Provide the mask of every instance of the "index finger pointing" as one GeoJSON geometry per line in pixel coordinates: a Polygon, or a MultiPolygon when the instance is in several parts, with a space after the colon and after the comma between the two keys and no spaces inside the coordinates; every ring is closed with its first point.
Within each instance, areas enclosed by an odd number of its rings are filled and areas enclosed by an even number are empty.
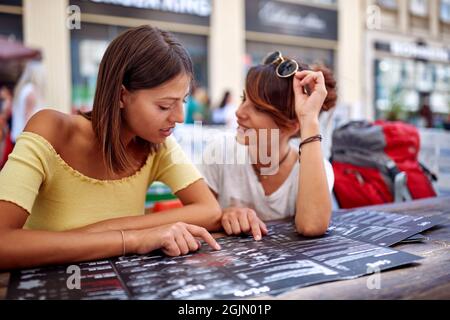
{"type": "Polygon", "coordinates": [[[217,242],[207,230],[203,228],[193,225],[187,225],[187,229],[193,236],[200,237],[214,249],[216,250],[220,250],[221,248],[219,244],[217,242]]]}
{"type": "Polygon", "coordinates": [[[249,218],[251,226],[252,233],[255,240],[257,241],[261,240],[262,237],[259,223],[259,219],[257,217],[255,212],[253,211],[251,211],[250,215],[249,213],[249,218]]]}

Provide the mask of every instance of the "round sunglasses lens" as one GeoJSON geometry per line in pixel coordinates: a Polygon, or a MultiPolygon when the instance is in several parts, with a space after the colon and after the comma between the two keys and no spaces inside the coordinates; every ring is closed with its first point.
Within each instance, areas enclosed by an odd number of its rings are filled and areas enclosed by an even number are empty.
{"type": "Polygon", "coordinates": [[[280,55],[281,54],[277,51],[269,55],[264,59],[263,63],[266,64],[270,64],[274,62],[279,59],[280,55]]]}
{"type": "Polygon", "coordinates": [[[278,74],[282,77],[287,77],[293,75],[298,69],[298,65],[295,61],[289,60],[287,60],[280,64],[277,70],[278,74]]]}

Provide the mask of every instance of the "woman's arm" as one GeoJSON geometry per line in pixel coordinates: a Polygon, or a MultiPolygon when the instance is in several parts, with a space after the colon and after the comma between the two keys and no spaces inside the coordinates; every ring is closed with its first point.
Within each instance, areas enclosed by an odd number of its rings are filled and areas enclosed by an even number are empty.
{"type": "MultiPolygon", "coordinates": [[[[320,236],[326,232],[331,216],[331,201],[321,147],[320,143],[314,142],[303,146],[301,152],[301,159],[299,173],[298,190],[296,212],[295,220],[297,231],[306,236],[320,236]]],[[[301,134],[302,137],[310,137],[319,134],[319,126],[318,121],[303,119],[301,134]]]]}
{"type": "MultiPolygon", "coordinates": [[[[10,202],[0,201],[1,222],[0,231],[0,269],[5,269],[24,268],[33,266],[57,263],[79,262],[85,260],[91,260],[120,255],[123,251],[122,238],[121,233],[117,231],[109,232],[104,232],[97,234],[89,234],[81,232],[54,232],[27,230],[21,229],[28,215],[25,210],[10,202]]],[[[131,246],[130,242],[125,244],[131,246]]]]}
{"type": "Polygon", "coordinates": [[[142,216],[137,216],[117,218],[103,221],[83,227],[76,230],[92,232],[100,232],[114,230],[118,230],[143,229],[178,222],[182,222],[203,227],[210,231],[218,231],[221,227],[221,210],[217,201],[203,180],[198,180],[184,189],[175,194],[180,199],[184,206],[183,207],[158,213],[153,213],[142,216]]]}
{"type": "Polygon", "coordinates": [[[10,202],[0,201],[0,270],[32,267],[41,265],[71,263],[107,258],[122,255],[124,250],[126,254],[144,254],[160,248],[168,255],[175,256],[198,250],[201,244],[193,237],[200,237],[215,249],[220,249],[219,245],[205,229],[195,226],[182,223],[177,223],[150,229],[136,230],[130,230],[125,232],[115,231],[105,231],[93,233],[78,231],[57,232],[30,230],[22,229],[28,215],[25,210],[10,202]]]}
{"type": "MultiPolygon", "coordinates": [[[[320,236],[326,232],[331,217],[332,207],[331,200],[320,142],[312,142],[302,146],[300,164],[296,210],[295,222],[297,231],[305,236],[320,236]]],[[[299,73],[295,76],[294,83],[294,89],[296,96],[296,110],[300,125],[301,136],[302,140],[309,138],[320,133],[320,127],[318,118],[320,110],[327,95],[324,78],[322,72],[304,71],[299,73]],[[312,91],[309,96],[303,92],[303,88],[306,84],[312,91]]]]}

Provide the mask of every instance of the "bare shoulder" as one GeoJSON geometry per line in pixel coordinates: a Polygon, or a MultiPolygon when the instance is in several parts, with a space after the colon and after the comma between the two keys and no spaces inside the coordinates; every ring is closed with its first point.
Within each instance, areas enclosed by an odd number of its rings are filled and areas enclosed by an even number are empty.
{"type": "Polygon", "coordinates": [[[49,109],[45,109],[38,112],[31,117],[24,129],[24,131],[31,132],[39,135],[45,139],[58,151],[60,148],[70,135],[71,131],[72,121],[73,116],[54,110],[49,109]]]}

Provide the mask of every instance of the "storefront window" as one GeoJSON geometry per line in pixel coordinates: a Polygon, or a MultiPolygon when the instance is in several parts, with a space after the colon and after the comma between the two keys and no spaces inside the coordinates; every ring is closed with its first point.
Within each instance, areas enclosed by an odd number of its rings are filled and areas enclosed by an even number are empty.
{"type": "Polygon", "coordinates": [[[426,17],[428,14],[428,0],[410,0],[409,4],[410,12],[414,15],[422,17],[426,17]]]}
{"type": "Polygon", "coordinates": [[[425,92],[429,92],[433,90],[434,84],[434,71],[435,69],[433,64],[423,62],[419,61],[416,65],[416,88],[418,91],[425,92]]]}
{"type": "Polygon", "coordinates": [[[398,5],[396,0],[377,0],[376,3],[380,6],[386,9],[389,9],[394,10],[398,8],[398,5]]]}
{"type": "Polygon", "coordinates": [[[440,11],[440,16],[442,21],[448,23],[450,23],[450,0],[441,0],[440,11]]]}
{"type": "MultiPolygon", "coordinates": [[[[98,70],[101,59],[109,43],[117,36],[127,28],[122,27],[93,24],[84,23],[82,30],[71,30],[71,53],[72,75],[72,107],[73,111],[80,110],[86,111],[92,108],[98,70]]],[[[196,82],[201,86],[207,88],[207,65],[204,61],[208,61],[207,56],[207,40],[206,36],[202,36],[182,34],[174,34],[177,38],[187,49],[190,54],[193,61],[196,82]]]]}
{"type": "Polygon", "coordinates": [[[375,61],[375,72],[376,76],[375,85],[375,105],[377,118],[393,120],[402,120],[410,122],[416,125],[421,125],[421,111],[425,104],[430,107],[434,118],[434,126],[438,127],[442,124],[441,120],[446,118],[450,111],[450,65],[439,64],[417,60],[413,60],[393,58],[386,58],[375,61]]]}
{"type": "Polygon", "coordinates": [[[197,85],[204,88],[208,89],[208,67],[207,63],[208,59],[208,52],[207,37],[205,36],[193,35],[177,33],[174,33],[175,37],[185,46],[189,53],[193,62],[195,78],[197,85]]]}
{"type": "Polygon", "coordinates": [[[23,38],[22,25],[22,17],[23,16],[19,15],[0,13],[0,35],[8,37],[17,40],[22,40],[23,38]]]}

